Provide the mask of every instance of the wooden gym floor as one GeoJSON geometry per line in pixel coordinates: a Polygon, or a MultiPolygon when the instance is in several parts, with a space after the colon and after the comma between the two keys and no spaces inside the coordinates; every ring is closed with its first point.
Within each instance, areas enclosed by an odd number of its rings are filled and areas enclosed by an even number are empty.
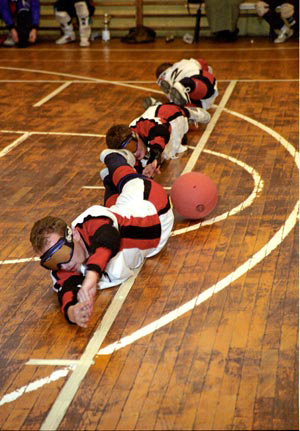
{"type": "Polygon", "coordinates": [[[298,43],[296,38],[278,46],[263,38],[240,38],[236,43],[222,45],[206,39],[195,45],[186,45],[180,39],[168,44],[159,39],[153,44],[125,45],[116,39],[107,43],[97,40],[88,48],[79,48],[78,44],[59,47],[48,41],[28,49],[0,48],[0,88],[1,240],[1,275],[0,308],[1,317],[0,428],[4,430],[229,430],[292,430],[298,429],[298,228],[297,212],[298,190],[298,43]],[[58,215],[70,222],[82,211],[94,203],[102,203],[99,154],[105,146],[105,133],[112,124],[128,123],[143,112],[143,98],[149,94],[165,100],[155,83],[154,72],[158,64],[190,57],[203,57],[212,65],[219,82],[219,95],[209,124],[189,131],[189,150],[179,158],[166,164],[157,180],[167,188],[183,172],[195,170],[208,174],[218,186],[219,200],[215,211],[201,224],[176,218],[173,234],[164,250],[146,262],[133,280],[98,294],[94,313],[87,330],[66,324],[50,286],[49,274],[39,266],[29,244],[29,234],[33,221],[48,214],[58,215]]]}

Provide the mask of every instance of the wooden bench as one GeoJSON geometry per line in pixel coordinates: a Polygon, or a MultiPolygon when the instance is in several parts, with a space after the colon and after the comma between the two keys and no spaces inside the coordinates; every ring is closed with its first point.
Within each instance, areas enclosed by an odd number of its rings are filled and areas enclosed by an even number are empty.
{"type": "MultiPolygon", "coordinates": [[[[195,31],[195,20],[197,15],[198,5],[188,5],[187,0],[144,0],[142,11],[144,25],[154,29],[158,36],[165,36],[171,34],[175,36],[181,36],[186,33],[195,31]]],[[[103,27],[104,15],[106,12],[110,17],[110,27],[111,37],[120,37],[126,34],[129,29],[136,26],[136,0],[121,0],[117,1],[111,0],[94,0],[96,7],[92,23],[93,32],[100,34],[103,27]]],[[[59,26],[55,17],[53,8],[54,0],[41,0],[40,28],[39,35],[53,35],[57,36],[60,32],[59,26]]],[[[247,21],[250,20],[257,22],[263,22],[257,16],[255,9],[255,1],[250,2],[243,2],[240,6],[240,19],[241,23],[240,34],[249,34],[249,26],[247,21]]],[[[208,36],[210,35],[209,27],[205,13],[205,3],[201,4],[201,35],[208,36]]],[[[266,27],[261,34],[268,34],[266,27]]]]}

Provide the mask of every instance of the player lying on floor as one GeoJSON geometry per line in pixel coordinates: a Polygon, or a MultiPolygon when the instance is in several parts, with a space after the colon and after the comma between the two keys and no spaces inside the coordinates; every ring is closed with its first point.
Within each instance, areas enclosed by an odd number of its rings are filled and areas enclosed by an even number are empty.
{"type": "MultiPolygon", "coordinates": [[[[183,59],[175,63],[163,63],[157,68],[156,73],[157,82],[160,87],[167,96],[169,100],[181,106],[194,106],[206,109],[210,109],[215,100],[218,95],[217,82],[213,74],[213,70],[204,59],[195,59],[191,58],[189,59],[183,59]]],[[[147,107],[156,99],[146,98],[145,101],[147,107]]]]}
{"type": "Polygon", "coordinates": [[[118,151],[106,149],[101,153],[100,160],[108,166],[101,173],[105,187],[105,206],[93,205],[76,218],[69,227],[61,218],[48,216],[37,221],[32,228],[30,238],[34,251],[40,255],[40,262],[43,267],[50,270],[54,289],[57,293],[62,312],[69,323],[74,323],[82,327],[86,327],[91,316],[95,299],[96,290],[110,287],[120,284],[133,275],[133,270],[141,265],[144,259],[155,255],[164,247],[172,230],[174,219],[168,196],[163,188],[154,181],[139,175],[133,167],[136,158],[129,151],[123,150],[118,151]]]}
{"type": "Polygon", "coordinates": [[[187,149],[187,134],[190,122],[199,123],[208,123],[210,119],[210,114],[205,110],[201,108],[195,108],[181,107],[173,103],[162,103],[158,102],[151,106],[139,117],[134,120],[127,126],[123,124],[112,126],[108,131],[106,135],[106,141],[108,148],[116,149],[125,148],[129,150],[135,155],[137,162],[136,169],[147,177],[152,178],[156,174],[160,173],[160,166],[163,161],[175,158],[187,149]]]}

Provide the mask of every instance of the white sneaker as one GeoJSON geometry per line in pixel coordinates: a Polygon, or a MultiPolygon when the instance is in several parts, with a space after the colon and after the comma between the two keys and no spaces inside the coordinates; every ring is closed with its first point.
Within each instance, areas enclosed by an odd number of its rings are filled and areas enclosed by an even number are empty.
{"type": "Polygon", "coordinates": [[[80,46],[82,47],[86,47],[90,46],[90,43],[88,39],[86,38],[81,38],[80,42],[80,46]]]}
{"type": "Polygon", "coordinates": [[[171,87],[169,95],[172,102],[176,104],[181,106],[186,104],[191,101],[190,100],[189,96],[190,88],[186,87],[184,87],[181,83],[177,82],[176,82],[172,88],[171,87]]]}
{"type": "Polygon", "coordinates": [[[171,88],[171,87],[170,83],[166,80],[161,80],[159,85],[160,85],[161,88],[166,95],[168,95],[171,88]]]}
{"type": "Polygon", "coordinates": [[[57,39],[55,43],[59,45],[61,45],[73,42],[76,40],[76,37],[74,32],[72,32],[68,34],[65,34],[58,39],[57,39]]]}
{"type": "Polygon", "coordinates": [[[211,115],[205,109],[197,107],[186,107],[186,108],[189,112],[190,113],[189,122],[206,124],[210,121],[211,117],[211,115]]]}
{"type": "Polygon", "coordinates": [[[104,149],[100,154],[100,161],[104,163],[105,163],[105,158],[110,154],[116,153],[121,155],[122,156],[123,156],[127,163],[128,164],[133,167],[135,166],[136,159],[132,152],[129,151],[125,149],[121,149],[117,150],[113,149],[104,149]]]}
{"type": "Polygon", "coordinates": [[[293,36],[294,32],[293,29],[289,28],[286,26],[284,26],[281,30],[278,36],[274,41],[274,43],[283,43],[292,36],[293,36]]]}
{"type": "Polygon", "coordinates": [[[15,43],[12,38],[11,35],[8,35],[4,42],[3,43],[4,46],[6,46],[10,47],[15,46],[15,43]]]}

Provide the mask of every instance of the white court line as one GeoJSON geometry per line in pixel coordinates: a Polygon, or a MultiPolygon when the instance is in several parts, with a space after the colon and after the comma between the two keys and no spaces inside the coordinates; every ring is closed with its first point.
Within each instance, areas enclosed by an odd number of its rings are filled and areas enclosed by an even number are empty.
{"type": "Polygon", "coordinates": [[[193,168],[199,158],[200,155],[212,132],[213,131],[222,111],[230,97],[236,85],[237,81],[232,80],[226,89],[222,98],[213,116],[210,121],[206,127],[191,156],[187,164],[182,172],[182,174],[192,171],[193,168]]]}
{"type": "MultiPolygon", "coordinates": [[[[0,79],[0,83],[60,83],[69,82],[73,84],[96,84],[99,82],[91,82],[84,80],[74,80],[70,81],[60,80],[16,80],[0,79]]],[[[299,78],[297,79],[279,79],[273,78],[275,79],[238,79],[237,82],[256,82],[254,83],[261,82],[299,82],[299,78]]],[[[137,84],[156,84],[156,81],[150,80],[152,81],[145,81],[133,80],[135,81],[127,80],[121,80],[117,81],[113,81],[116,83],[137,84]]],[[[229,82],[233,79],[218,79],[218,83],[223,82],[229,82]]],[[[161,94],[165,94],[162,91],[161,94]]],[[[98,83],[101,84],[101,82],[98,83]]],[[[152,89],[147,89],[150,90],[152,89]]]]}
{"type": "Polygon", "coordinates": [[[38,102],[33,105],[33,107],[39,107],[43,105],[45,103],[50,100],[65,89],[66,88],[71,85],[71,81],[66,81],[65,83],[60,86],[55,90],[42,99],[38,102]]]}
{"type": "Polygon", "coordinates": [[[72,136],[93,137],[97,137],[101,138],[107,136],[103,134],[80,133],[55,132],[34,132],[16,131],[0,130],[0,133],[19,134],[23,135],[19,138],[18,138],[12,143],[7,146],[1,151],[0,152],[0,158],[4,156],[27,139],[29,136],[34,135],[55,135],[72,136]]]}
{"type": "Polygon", "coordinates": [[[17,134],[21,134],[40,135],[54,135],[73,136],[92,137],[99,137],[101,138],[106,136],[106,134],[100,134],[84,133],[80,133],[60,132],[50,132],[34,131],[26,132],[28,131],[24,131],[4,130],[0,130],[0,133],[17,134]]]}
{"type": "MultiPolygon", "coordinates": [[[[103,186],[83,186],[80,188],[85,189],[99,189],[101,190],[106,188],[103,186]]],[[[170,190],[171,188],[172,187],[166,186],[162,187],[166,190],[170,190]]]]}
{"type": "MultiPolygon", "coordinates": [[[[47,71],[36,69],[19,68],[11,67],[6,67],[0,66],[0,69],[7,70],[12,70],[29,72],[41,74],[46,74],[51,75],[69,77],[67,78],[85,79],[89,82],[102,83],[106,83],[112,85],[122,86],[128,88],[138,89],[144,91],[149,91],[149,89],[147,88],[131,84],[127,84],[123,82],[116,81],[112,81],[101,79],[94,78],[90,77],[84,77],[72,74],[57,72],[47,71]]],[[[159,90],[153,90],[151,88],[151,92],[162,94],[163,93],[159,90]]]]}
{"type": "Polygon", "coordinates": [[[41,379],[39,379],[24,386],[8,394],[4,395],[0,401],[0,406],[13,401],[22,396],[23,394],[34,391],[45,385],[64,377],[68,374],[70,370],[74,368],[72,365],[63,369],[54,371],[51,375],[41,379]]]}
{"type": "Polygon", "coordinates": [[[247,116],[231,110],[227,108],[224,108],[224,111],[230,114],[238,117],[246,121],[263,130],[268,134],[270,135],[282,145],[290,154],[295,160],[295,162],[299,170],[299,153],[296,148],[287,141],[287,140],[274,130],[267,126],[247,116]]]}
{"type": "Polygon", "coordinates": [[[85,349],[78,364],[60,392],[41,426],[40,430],[48,431],[57,429],[65,414],[82,381],[89,369],[92,361],[97,352],[100,344],[101,345],[119,312],[132,286],[142,267],[142,265],[134,271],[134,275],[122,284],[119,288],[101,321],[85,349]]]}
{"type": "Polygon", "coordinates": [[[0,265],[5,264],[10,264],[23,263],[33,261],[38,261],[41,259],[38,257],[31,257],[33,258],[28,258],[14,259],[0,260],[0,265]]]}
{"type": "MultiPolygon", "coordinates": [[[[57,359],[31,359],[25,363],[27,364],[25,365],[41,366],[39,365],[54,366],[58,366],[65,365],[72,366],[76,365],[81,361],[79,360],[57,359]]],[[[94,364],[94,361],[91,361],[91,365],[94,364]]]]}
{"type": "MultiPolygon", "coordinates": [[[[228,63],[247,63],[251,62],[255,63],[260,62],[265,62],[264,58],[257,58],[238,59],[233,57],[225,60],[228,63]]],[[[86,59],[81,61],[81,63],[91,64],[95,64],[99,65],[102,63],[107,63],[107,59],[86,59]]],[[[128,64],[128,60],[118,59],[110,59],[110,63],[128,64]]],[[[48,64],[53,63],[57,64],[61,63],[65,64],[65,59],[52,59],[47,61],[48,64]]],[[[135,64],[140,63],[144,64],[145,63],[153,63],[153,59],[140,60],[136,58],[134,60],[135,64]]],[[[282,58],[269,58],[269,62],[273,63],[276,62],[282,62],[282,58]]],[[[298,60],[298,57],[287,57],[283,59],[286,62],[291,61],[298,60]]],[[[224,63],[224,59],[213,59],[213,64],[220,63],[224,63]]],[[[10,58],[9,63],[13,63],[14,61],[18,63],[20,59],[12,60],[10,58]]]]}
{"type": "Polygon", "coordinates": [[[4,156],[10,152],[13,149],[19,145],[28,138],[32,134],[29,132],[25,132],[22,136],[18,138],[13,142],[9,145],[5,147],[1,152],[0,150],[0,158],[4,156]]]}

